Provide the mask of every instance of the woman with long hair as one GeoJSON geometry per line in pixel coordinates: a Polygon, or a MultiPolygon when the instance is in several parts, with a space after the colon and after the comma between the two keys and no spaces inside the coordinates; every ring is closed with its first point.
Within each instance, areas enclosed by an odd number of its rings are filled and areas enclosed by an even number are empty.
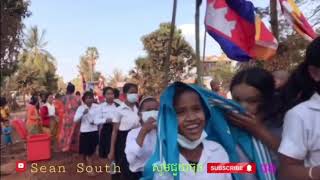
{"type": "Polygon", "coordinates": [[[283,179],[320,179],[320,37],[318,37],[307,48],[305,61],[301,63],[293,73],[284,89],[283,96],[282,95],[284,104],[283,111],[286,112],[284,119],[282,138],[279,149],[280,157],[280,173],[283,179]]]}

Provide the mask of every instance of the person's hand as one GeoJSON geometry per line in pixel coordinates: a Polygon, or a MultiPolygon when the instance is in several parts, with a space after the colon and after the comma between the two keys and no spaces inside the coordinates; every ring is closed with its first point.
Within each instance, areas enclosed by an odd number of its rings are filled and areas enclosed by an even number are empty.
{"type": "Polygon", "coordinates": [[[149,118],[144,124],[143,122],[142,128],[141,130],[145,132],[146,133],[147,133],[156,128],[157,127],[156,120],[153,118],[149,118]]]}
{"type": "Polygon", "coordinates": [[[240,128],[242,128],[252,133],[259,131],[259,129],[264,128],[263,124],[262,124],[260,119],[259,119],[255,116],[251,114],[247,113],[243,114],[244,115],[240,114],[231,112],[229,113],[228,114],[228,120],[234,125],[240,128]]]}
{"type": "Polygon", "coordinates": [[[83,115],[87,114],[89,111],[89,109],[85,109],[83,113],[83,115]]]}
{"type": "Polygon", "coordinates": [[[110,152],[109,153],[107,157],[110,162],[114,161],[115,157],[114,158],[114,153],[110,152]]]}

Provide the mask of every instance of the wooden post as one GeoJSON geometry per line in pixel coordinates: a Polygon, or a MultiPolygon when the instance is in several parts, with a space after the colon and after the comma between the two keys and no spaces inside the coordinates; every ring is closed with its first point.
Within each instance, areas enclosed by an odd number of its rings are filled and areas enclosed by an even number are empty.
{"type": "Polygon", "coordinates": [[[271,19],[270,22],[272,31],[274,35],[277,40],[279,39],[279,36],[278,21],[277,4],[277,0],[270,0],[270,15],[271,19]]]}
{"type": "Polygon", "coordinates": [[[176,14],[177,6],[177,0],[174,0],[173,5],[172,18],[171,22],[170,37],[167,51],[167,55],[166,59],[164,63],[165,73],[164,87],[167,87],[170,81],[169,77],[170,67],[170,59],[172,46],[172,42],[174,37],[175,25],[176,14]]]}
{"type": "Polygon", "coordinates": [[[197,74],[197,84],[201,86],[203,85],[202,82],[202,70],[200,58],[200,42],[199,25],[200,18],[199,14],[201,2],[201,0],[196,0],[196,4],[195,19],[195,32],[196,50],[196,56],[197,74]]]}

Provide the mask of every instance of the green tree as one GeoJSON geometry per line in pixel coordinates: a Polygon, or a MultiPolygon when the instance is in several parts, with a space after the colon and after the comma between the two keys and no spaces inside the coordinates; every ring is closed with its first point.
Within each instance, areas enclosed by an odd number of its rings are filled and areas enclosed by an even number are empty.
{"type": "Polygon", "coordinates": [[[88,47],[85,53],[85,54],[80,57],[80,63],[78,67],[81,74],[82,72],[84,76],[86,81],[97,81],[99,78],[101,74],[101,73],[94,70],[95,65],[98,58],[99,58],[99,54],[97,48],[95,47],[88,47]]]}
{"type": "Polygon", "coordinates": [[[1,14],[0,19],[1,17],[0,25],[1,29],[0,54],[0,69],[1,73],[0,80],[1,87],[4,79],[14,73],[17,68],[18,60],[18,55],[22,44],[21,42],[23,33],[22,32],[24,26],[22,22],[24,18],[28,17],[31,13],[28,11],[29,1],[23,0],[1,0],[0,3],[1,14]]]}
{"type": "Polygon", "coordinates": [[[31,93],[34,91],[38,92],[41,91],[48,91],[55,92],[58,88],[58,83],[57,85],[58,78],[56,75],[56,61],[52,55],[48,51],[44,49],[47,44],[44,40],[45,31],[40,32],[36,26],[29,28],[28,34],[24,42],[24,49],[20,56],[20,60],[18,70],[15,76],[18,87],[24,87],[24,93],[31,93]],[[25,88],[30,85],[31,88],[25,88]],[[26,85],[26,82],[30,84],[26,85]],[[27,80],[25,82],[24,78],[27,80]]]}
{"type": "MultiPolygon", "coordinates": [[[[168,44],[170,37],[170,23],[162,23],[159,28],[153,32],[142,37],[142,40],[147,56],[138,58],[135,63],[136,67],[130,72],[131,77],[137,82],[142,83],[138,85],[150,95],[158,95],[165,88],[164,85],[166,84],[165,79],[165,66],[166,56],[168,44]]],[[[186,78],[190,75],[189,72],[195,65],[195,54],[192,48],[184,38],[180,30],[175,30],[173,38],[172,47],[169,66],[169,70],[168,77],[170,82],[182,80],[186,78]]]]}

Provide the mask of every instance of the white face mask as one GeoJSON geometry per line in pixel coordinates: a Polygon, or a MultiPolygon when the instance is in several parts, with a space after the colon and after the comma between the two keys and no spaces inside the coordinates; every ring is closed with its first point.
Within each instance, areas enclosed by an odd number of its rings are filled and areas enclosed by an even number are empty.
{"type": "Polygon", "coordinates": [[[159,111],[153,110],[149,111],[147,111],[141,112],[142,116],[143,123],[144,122],[148,121],[149,118],[155,118],[153,119],[157,120],[158,112],[159,111]]]}
{"type": "Polygon", "coordinates": [[[127,96],[127,100],[131,103],[136,103],[138,100],[138,94],[134,93],[130,93],[130,95],[128,92],[127,96]]]}
{"type": "Polygon", "coordinates": [[[207,136],[206,132],[204,131],[203,131],[200,138],[198,140],[192,141],[191,141],[185,137],[179,134],[178,133],[178,138],[177,140],[180,146],[187,149],[192,150],[196,148],[207,136]]]}

